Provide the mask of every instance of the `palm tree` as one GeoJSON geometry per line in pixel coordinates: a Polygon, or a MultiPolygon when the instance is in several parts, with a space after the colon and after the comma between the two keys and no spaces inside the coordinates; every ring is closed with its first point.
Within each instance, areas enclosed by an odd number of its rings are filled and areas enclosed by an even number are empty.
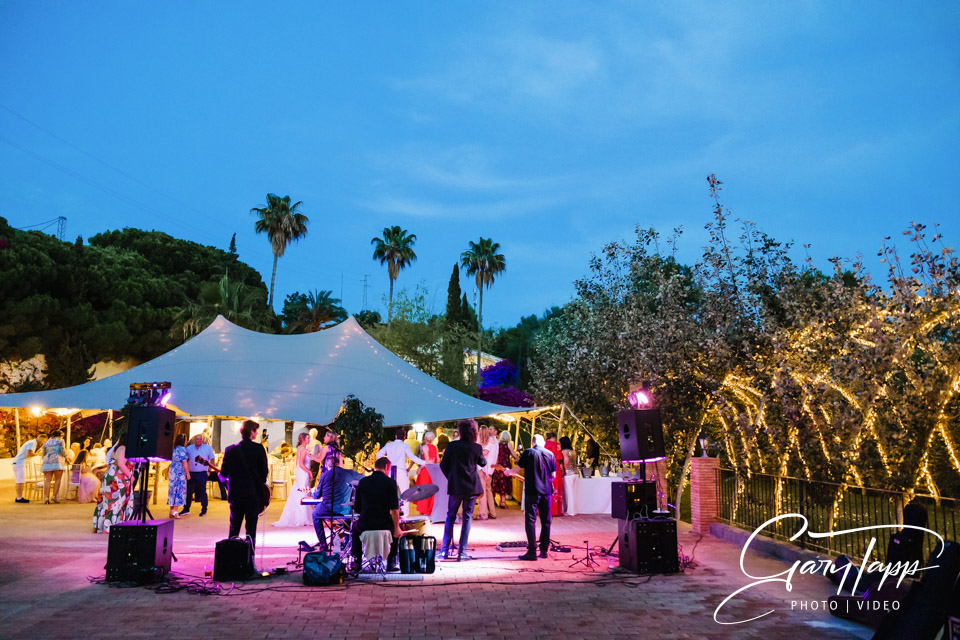
{"type": "Polygon", "coordinates": [[[247,329],[266,332],[271,330],[271,315],[265,303],[262,289],[249,286],[242,282],[230,281],[226,274],[217,281],[209,281],[201,284],[199,298],[181,309],[178,315],[171,336],[181,330],[184,340],[199,333],[215,320],[218,315],[222,315],[231,322],[247,329]]]}
{"type": "Polygon", "coordinates": [[[388,314],[388,326],[392,320],[392,308],[394,285],[400,270],[410,265],[417,257],[413,249],[416,239],[416,234],[410,234],[399,226],[384,228],[382,238],[375,237],[370,241],[375,247],[373,259],[379,260],[381,265],[387,264],[390,283],[388,314]]]}
{"type": "Polygon", "coordinates": [[[497,253],[500,248],[499,243],[495,243],[490,239],[481,238],[478,243],[469,242],[469,249],[461,254],[461,264],[466,270],[467,275],[475,275],[476,283],[479,290],[477,372],[478,382],[480,378],[482,337],[482,306],[484,285],[489,288],[493,283],[497,275],[505,271],[506,263],[504,255],[497,253]]]}
{"type": "Polygon", "coordinates": [[[340,299],[332,298],[332,291],[313,291],[303,296],[302,305],[296,311],[296,315],[287,327],[288,333],[314,332],[329,328],[347,319],[347,313],[340,305],[340,299]]]}
{"type": "Polygon", "coordinates": [[[272,309],[273,305],[275,281],[278,258],[283,256],[287,246],[305,236],[307,232],[306,224],[310,221],[306,216],[298,211],[301,200],[291,205],[289,196],[280,197],[271,193],[266,195],[267,201],[266,206],[261,208],[252,208],[250,212],[260,216],[255,225],[256,234],[266,233],[271,243],[274,259],[267,306],[272,309]]]}

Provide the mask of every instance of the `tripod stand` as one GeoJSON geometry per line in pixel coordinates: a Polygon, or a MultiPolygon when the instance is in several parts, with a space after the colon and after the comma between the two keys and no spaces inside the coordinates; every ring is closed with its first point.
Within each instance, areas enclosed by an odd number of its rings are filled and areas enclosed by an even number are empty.
{"type": "Polygon", "coordinates": [[[149,478],[149,462],[140,462],[137,464],[136,479],[139,484],[139,489],[135,489],[139,495],[139,503],[135,508],[132,517],[133,521],[139,519],[141,523],[145,523],[148,516],[152,521],[153,517],[147,505],[147,498],[149,478]]]}
{"type": "Polygon", "coordinates": [[[590,549],[589,540],[584,540],[586,547],[586,554],[583,559],[575,560],[569,567],[573,567],[582,564],[587,568],[592,570],[594,566],[600,567],[602,565],[593,558],[593,555],[590,549]]]}

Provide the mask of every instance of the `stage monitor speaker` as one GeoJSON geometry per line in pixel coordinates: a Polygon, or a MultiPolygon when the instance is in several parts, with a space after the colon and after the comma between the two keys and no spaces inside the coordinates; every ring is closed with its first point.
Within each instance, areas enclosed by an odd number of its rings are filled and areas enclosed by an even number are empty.
{"type": "Polygon", "coordinates": [[[619,561],[621,567],[640,574],[663,573],[674,573],[679,571],[679,563],[676,519],[641,520],[641,519],[627,521],[623,520],[618,521],[619,543],[619,561]]]}
{"type": "Polygon", "coordinates": [[[618,426],[621,450],[621,458],[623,462],[657,461],[665,457],[665,451],[661,417],[658,408],[650,409],[628,410],[621,411],[618,415],[618,426]]]}
{"type": "Polygon", "coordinates": [[[176,415],[173,411],[164,407],[134,406],[129,409],[127,438],[126,443],[126,459],[136,462],[151,462],[166,461],[172,459],[174,428],[176,415]]]}
{"type": "Polygon", "coordinates": [[[123,522],[112,525],[109,532],[106,578],[108,582],[124,581],[146,584],[158,581],[171,570],[171,563],[173,540],[173,520],[149,520],[143,523],[138,521],[123,522]]]}
{"type": "Polygon", "coordinates": [[[652,518],[657,507],[657,491],[655,482],[611,482],[611,514],[613,518],[623,520],[631,520],[637,517],[644,518],[652,518]]]}
{"type": "Polygon", "coordinates": [[[227,538],[217,542],[215,547],[214,580],[222,582],[248,579],[255,574],[253,542],[248,538],[227,538]]]}

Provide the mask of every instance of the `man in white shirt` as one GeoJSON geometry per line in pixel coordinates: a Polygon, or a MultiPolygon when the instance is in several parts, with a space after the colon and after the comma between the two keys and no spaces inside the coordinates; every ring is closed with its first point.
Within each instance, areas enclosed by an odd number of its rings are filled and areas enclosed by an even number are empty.
{"type": "Polygon", "coordinates": [[[31,457],[39,455],[38,451],[46,440],[46,436],[39,435],[34,439],[29,440],[22,445],[17,455],[13,461],[13,470],[15,479],[16,493],[16,503],[25,504],[31,502],[24,498],[22,493],[25,476],[26,464],[32,464],[31,457]]]}
{"type": "Polygon", "coordinates": [[[496,504],[492,489],[492,478],[497,462],[499,451],[495,427],[482,427],[477,441],[482,447],[487,464],[479,469],[479,474],[483,488],[483,494],[477,500],[478,515],[475,519],[482,520],[487,518],[496,520],[496,504]]]}
{"type": "Polygon", "coordinates": [[[391,462],[392,467],[396,469],[396,480],[401,494],[409,488],[409,460],[421,466],[428,464],[424,460],[416,456],[405,441],[407,431],[406,427],[398,427],[395,440],[383,446],[377,454],[377,458],[387,457],[391,462]]]}
{"type": "Polygon", "coordinates": [[[190,476],[187,482],[187,489],[186,502],[180,515],[188,514],[194,498],[201,503],[200,517],[206,516],[208,505],[208,499],[206,491],[208,464],[205,464],[214,460],[215,455],[211,445],[203,443],[203,433],[198,433],[194,438],[192,443],[186,447],[190,476]]]}

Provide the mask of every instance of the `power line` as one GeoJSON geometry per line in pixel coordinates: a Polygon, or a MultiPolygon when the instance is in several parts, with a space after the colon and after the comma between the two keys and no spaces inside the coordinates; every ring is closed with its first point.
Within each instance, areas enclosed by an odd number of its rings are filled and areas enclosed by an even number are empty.
{"type": "Polygon", "coordinates": [[[213,222],[220,224],[220,222],[209,215],[146,183],[125,171],[94,155],[20,114],[5,105],[0,104],[1,108],[18,118],[91,159],[107,167],[141,186],[178,204],[188,210],[198,214],[213,222]]]}
{"type": "Polygon", "coordinates": [[[127,204],[155,216],[167,219],[185,228],[202,235],[207,235],[206,233],[169,214],[165,214],[150,207],[113,189],[100,184],[44,156],[18,144],[0,135],[0,141],[30,156],[55,168],[90,186],[102,191],[127,204]]]}

